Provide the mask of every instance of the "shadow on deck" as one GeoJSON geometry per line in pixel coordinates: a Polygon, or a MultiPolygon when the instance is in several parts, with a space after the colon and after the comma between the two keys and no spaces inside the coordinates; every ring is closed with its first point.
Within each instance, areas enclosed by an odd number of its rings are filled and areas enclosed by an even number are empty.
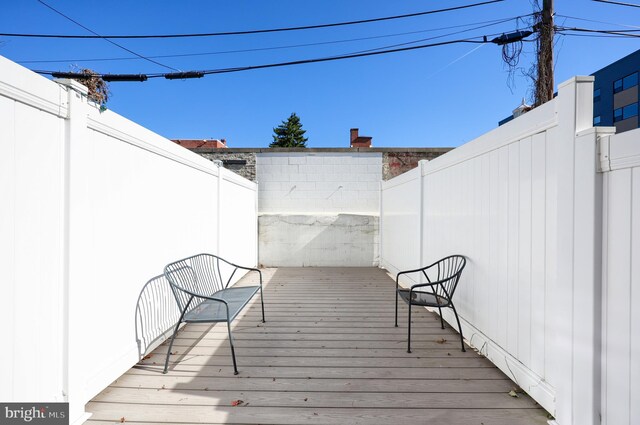
{"type": "MultiPolygon", "coordinates": [[[[460,352],[458,333],[448,327],[442,330],[437,316],[419,308],[414,309],[412,354],[406,352],[406,306],[401,302],[400,327],[394,328],[394,283],[384,271],[376,268],[283,268],[265,270],[265,306],[267,323],[261,324],[259,297],[255,298],[233,324],[240,375],[234,376],[225,324],[209,325],[190,324],[181,330],[176,340],[169,374],[161,374],[167,347],[165,343],[92,400],[85,409],[93,414],[89,423],[141,423],[348,424],[402,424],[407,423],[496,425],[546,424],[546,412],[525,394],[509,395],[515,384],[487,360],[473,351],[460,352]]],[[[255,284],[255,276],[247,276],[239,284],[255,284]]]]}

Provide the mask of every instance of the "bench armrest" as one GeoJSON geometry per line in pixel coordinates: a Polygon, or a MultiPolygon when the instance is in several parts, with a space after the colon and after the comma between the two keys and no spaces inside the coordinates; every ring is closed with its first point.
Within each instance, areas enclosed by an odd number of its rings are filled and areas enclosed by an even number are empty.
{"type": "Polygon", "coordinates": [[[241,266],[231,263],[225,260],[221,259],[221,260],[230,265],[236,268],[234,270],[231,274],[225,286],[225,290],[229,285],[233,277],[238,269],[248,270],[250,272],[254,271],[258,273],[259,275],[259,280],[261,289],[262,287],[262,274],[260,270],[256,268],[253,268],[241,266]]]}

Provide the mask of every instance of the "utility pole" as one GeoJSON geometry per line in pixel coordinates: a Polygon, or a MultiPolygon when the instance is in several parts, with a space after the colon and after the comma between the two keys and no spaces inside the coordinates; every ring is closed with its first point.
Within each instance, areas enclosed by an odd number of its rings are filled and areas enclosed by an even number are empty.
{"type": "Polygon", "coordinates": [[[553,98],[554,86],[553,59],[553,46],[554,32],[553,9],[553,0],[543,0],[543,6],[541,16],[541,20],[538,25],[537,30],[539,34],[538,41],[538,49],[537,78],[535,90],[535,106],[541,105],[549,101],[553,98]]]}

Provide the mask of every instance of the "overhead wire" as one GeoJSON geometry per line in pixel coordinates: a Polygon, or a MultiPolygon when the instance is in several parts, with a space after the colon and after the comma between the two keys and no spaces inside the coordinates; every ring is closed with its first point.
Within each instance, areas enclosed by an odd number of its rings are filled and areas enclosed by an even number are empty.
{"type": "Polygon", "coordinates": [[[556,31],[560,32],[567,31],[579,32],[590,33],[602,34],[617,35],[632,38],[640,38],[640,34],[632,34],[632,32],[636,32],[640,31],[640,30],[608,30],[592,29],[572,27],[557,27],[556,31]]]}
{"type": "Polygon", "coordinates": [[[175,71],[180,71],[177,69],[159,62],[144,56],[136,52],[113,41],[108,39],[108,37],[102,36],[96,32],[77,21],[51,6],[42,0],[36,0],[40,3],[54,12],[89,32],[102,39],[121,49],[126,51],[140,58],[165,68],[175,71]]]}
{"type": "Polygon", "coordinates": [[[598,20],[583,18],[572,16],[558,14],[557,17],[561,17],[573,20],[584,21],[586,22],[599,23],[611,25],[616,25],[629,28],[636,28],[636,29],[640,28],[640,26],[626,24],[618,23],[613,23],[611,22],[598,20]]]}
{"type": "Polygon", "coordinates": [[[557,33],[562,36],[579,37],[604,38],[609,38],[628,39],[637,38],[632,36],[624,35],[617,35],[595,34],[585,34],[565,33],[557,33]]]}
{"type": "Polygon", "coordinates": [[[484,44],[480,44],[475,47],[462,55],[451,61],[444,66],[439,69],[426,77],[427,80],[430,79],[444,70],[473,53],[486,45],[484,44]]]}
{"type": "MultiPolygon", "coordinates": [[[[175,58],[244,53],[262,51],[280,50],[294,48],[307,47],[336,44],[379,39],[431,32],[486,24],[488,25],[472,28],[469,31],[502,23],[515,19],[525,17],[530,15],[519,16],[478,22],[430,29],[365,37],[325,41],[310,43],[243,49],[178,54],[147,56],[147,58],[159,59],[164,58],[175,58]]],[[[127,57],[114,57],[112,58],[94,58],[72,59],[48,60],[17,60],[16,63],[26,64],[49,63],[82,62],[116,61],[139,60],[139,58],[127,57]]],[[[429,39],[422,39],[409,43],[415,43],[429,39]]],[[[456,33],[450,33],[449,35],[456,33]]]]}
{"type": "MultiPolygon", "coordinates": [[[[511,20],[520,18],[520,16],[509,18],[497,22],[484,25],[481,25],[471,28],[431,37],[425,38],[420,39],[402,43],[395,44],[377,48],[364,50],[353,53],[362,53],[386,49],[414,44],[422,42],[459,34],[484,28],[502,23],[507,22],[511,20]]],[[[489,34],[485,36],[489,37],[501,34],[500,32],[496,34],[489,34]]]]}
{"type": "Polygon", "coordinates": [[[366,19],[311,25],[250,30],[240,30],[223,32],[201,33],[177,34],[134,35],[102,35],[96,34],[92,36],[86,35],[52,34],[0,33],[0,36],[42,38],[92,39],[100,38],[119,39],[137,39],[170,38],[207,37],[244,35],[294,31],[325,28],[353,25],[394,20],[447,12],[477,7],[502,2],[506,0],[488,0],[486,1],[464,5],[413,13],[366,19]]]}
{"type": "Polygon", "coordinates": [[[593,0],[593,1],[607,4],[634,7],[640,8],[640,4],[630,3],[622,2],[607,0],[593,0]]]}
{"type": "MultiPolygon", "coordinates": [[[[465,39],[442,41],[442,42],[397,48],[371,52],[357,53],[292,61],[263,64],[256,65],[196,71],[190,71],[194,77],[200,77],[205,75],[222,74],[240,72],[252,70],[291,66],[334,61],[381,55],[400,52],[416,50],[440,46],[465,43],[474,43],[478,44],[491,43],[483,36],[465,39]]],[[[144,76],[149,79],[156,78],[165,78],[174,79],[175,74],[169,73],[153,73],[149,74],[134,74],[137,76],[144,76]]],[[[43,70],[33,70],[35,72],[46,75],[63,74],[55,71],[43,70]]],[[[99,77],[108,77],[110,74],[98,74],[99,77]]]]}

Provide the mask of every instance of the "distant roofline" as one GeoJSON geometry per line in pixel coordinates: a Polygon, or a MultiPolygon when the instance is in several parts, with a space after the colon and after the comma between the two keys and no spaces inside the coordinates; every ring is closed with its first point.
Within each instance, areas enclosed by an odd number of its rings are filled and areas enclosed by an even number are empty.
{"type": "Polygon", "coordinates": [[[599,73],[609,68],[616,66],[621,62],[628,60],[633,56],[640,55],[640,49],[639,49],[619,59],[592,73],[591,76],[594,76],[599,73]]]}
{"type": "Polygon", "coordinates": [[[355,153],[410,153],[444,153],[453,150],[453,147],[410,148],[410,147],[399,148],[389,147],[380,147],[374,148],[364,147],[362,148],[194,148],[189,150],[198,153],[224,153],[228,154],[235,153],[292,153],[296,152],[301,153],[355,153]]]}

